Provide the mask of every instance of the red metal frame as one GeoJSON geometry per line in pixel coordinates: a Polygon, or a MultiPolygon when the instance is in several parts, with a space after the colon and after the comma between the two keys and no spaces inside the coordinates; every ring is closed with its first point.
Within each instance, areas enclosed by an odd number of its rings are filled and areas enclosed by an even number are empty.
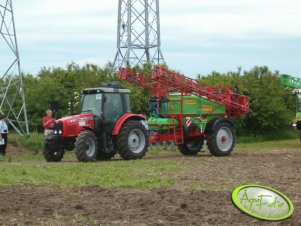
{"type": "Polygon", "coordinates": [[[129,119],[133,119],[146,120],[146,119],[145,115],[141,114],[136,114],[128,113],[128,112],[126,113],[119,118],[116,122],[114,128],[112,132],[112,135],[118,135],[121,128],[125,121],[127,121],[129,119]]]}
{"type": "MultiPolygon", "coordinates": [[[[155,66],[152,71],[152,75],[145,75],[141,73],[137,73],[129,68],[119,68],[118,78],[122,79],[150,90],[152,97],[157,97],[159,102],[163,97],[168,95],[168,93],[176,91],[181,93],[181,105],[183,96],[191,94],[197,95],[217,103],[217,108],[220,106],[225,106],[227,115],[224,117],[232,117],[244,114],[250,111],[248,102],[246,96],[234,93],[232,87],[214,87],[212,86],[200,87],[196,80],[168,70],[161,66],[155,66]]],[[[172,122],[171,126],[173,130],[172,134],[169,133],[157,134],[150,138],[150,143],[155,142],[159,142],[173,140],[177,144],[184,143],[184,132],[182,127],[176,129],[176,124],[172,122]]],[[[179,115],[167,115],[173,119],[177,119],[182,126],[183,122],[183,116],[182,107],[179,115]]],[[[190,131],[189,137],[203,136],[203,133],[196,131],[190,131]]],[[[212,109],[212,111],[207,113],[207,115],[212,115],[215,109],[212,109]]],[[[159,113],[161,113],[159,105],[158,107],[159,113]]]]}
{"type": "Polygon", "coordinates": [[[157,66],[153,68],[152,76],[137,73],[132,70],[128,68],[120,68],[118,75],[119,78],[130,82],[150,90],[152,95],[152,96],[156,96],[160,100],[162,96],[166,96],[170,92],[177,91],[183,94],[192,94],[204,97],[209,100],[215,101],[219,106],[224,105],[226,109],[228,117],[238,116],[249,112],[249,105],[246,96],[237,94],[233,92],[232,87],[224,87],[226,88],[209,86],[204,87],[200,87],[196,80],[189,78],[185,76],[168,70],[161,66],[157,66]]]}

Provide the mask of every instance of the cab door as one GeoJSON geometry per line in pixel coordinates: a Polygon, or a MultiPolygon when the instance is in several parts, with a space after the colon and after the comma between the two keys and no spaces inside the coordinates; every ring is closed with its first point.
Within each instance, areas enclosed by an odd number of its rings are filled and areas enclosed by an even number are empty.
{"type": "Polygon", "coordinates": [[[111,134],[114,128],[116,122],[118,118],[122,116],[126,111],[125,107],[123,103],[123,98],[122,94],[118,93],[106,93],[104,94],[103,113],[103,132],[111,134]]]}

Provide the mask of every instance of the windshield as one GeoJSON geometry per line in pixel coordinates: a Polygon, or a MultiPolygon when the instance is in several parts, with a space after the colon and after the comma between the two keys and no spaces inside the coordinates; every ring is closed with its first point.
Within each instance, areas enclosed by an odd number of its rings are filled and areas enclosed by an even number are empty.
{"type": "Polygon", "coordinates": [[[297,110],[296,108],[297,112],[301,112],[301,94],[297,94],[297,110]]]}
{"type": "Polygon", "coordinates": [[[83,113],[92,112],[94,115],[99,116],[100,116],[101,111],[102,95],[103,94],[87,94],[83,96],[82,100],[81,109],[81,113],[83,113]]]}

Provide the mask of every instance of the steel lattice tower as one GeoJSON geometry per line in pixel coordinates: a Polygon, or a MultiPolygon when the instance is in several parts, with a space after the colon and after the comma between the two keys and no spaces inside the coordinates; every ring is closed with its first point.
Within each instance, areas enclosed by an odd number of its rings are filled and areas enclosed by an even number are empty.
{"type": "Polygon", "coordinates": [[[13,8],[12,4],[12,0],[0,0],[0,53],[1,51],[0,60],[0,113],[8,115],[9,123],[18,133],[22,135],[29,134],[25,100],[22,77],[20,66],[20,61],[16,33],[14,18],[13,8]]]}
{"type": "Polygon", "coordinates": [[[146,63],[157,64],[165,63],[161,50],[160,27],[159,0],[119,0],[118,13],[117,47],[117,53],[115,58],[113,67],[120,66],[128,66],[142,65],[146,63]]]}

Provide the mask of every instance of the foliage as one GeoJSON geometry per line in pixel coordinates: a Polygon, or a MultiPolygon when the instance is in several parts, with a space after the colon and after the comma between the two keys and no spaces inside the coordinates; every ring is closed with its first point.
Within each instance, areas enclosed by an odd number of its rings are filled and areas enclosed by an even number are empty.
{"type": "MultiPolygon", "coordinates": [[[[119,80],[115,75],[111,77],[110,72],[110,63],[103,68],[91,64],[87,64],[81,67],[75,63],[71,63],[65,68],[54,67],[52,68],[42,68],[36,77],[30,74],[24,75],[25,91],[29,121],[31,124],[31,130],[38,131],[42,131],[41,119],[44,115],[46,110],[51,107],[51,101],[57,101],[59,105],[59,110],[55,113],[55,117],[59,118],[63,116],[70,115],[70,100],[74,99],[74,109],[77,110],[80,100],[80,93],[82,89],[89,87],[95,87],[100,86],[102,82],[117,81],[123,86],[131,90],[131,102],[132,112],[141,113],[148,115],[149,109],[148,101],[149,91],[124,81],[119,80]]],[[[248,96],[249,101],[252,111],[244,116],[237,119],[238,130],[239,134],[256,136],[274,131],[281,131],[290,128],[290,124],[294,109],[294,98],[288,90],[279,83],[279,72],[271,72],[266,66],[261,67],[255,67],[249,71],[243,71],[239,68],[237,72],[230,72],[223,74],[217,72],[213,72],[205,77],[200,75],[196,78],[201,85],[214,85],[233,86],[238,87],[240,93],[248,96]]],[[[149,75],[151,74],[151,65],[146,65],[143,67],[135,67],[136,72],[137,70],[149,75]]]]}
{"type": "Polygon", "coordinates": [[[213,72],[212,74],[205,77],[198,76],[199,83],[207,85],[215,85],[220,84],[226,86],[238,87],[240,93],[246,95],[248,98],[251,112],[239,118],[237,122],[239,132],[247,135],[251,135],[255,136],[259,134],[264,134],[279,131],[283,131],[290,127],[290,122],[293,115],[294,107],[294,101],[293,97],[286,88],[280,84],[278,72],[273,73],[265,66],[263,67],[255,67],[249,71],[245,71],[242,73],[240,69],[236,72],[231,72],[224,74],[213,72]]]}
{"type": "Polygon", "coordinates": [[[30,136],[22,137],[18,134],[14,133],[11,133],[9,136],[9,143],[16,147],[19,150],[24,150],[22,151],[29,150],[30,150],[34,152],[35,153],[41,153],[44,136],[43,134],[39,133],[31,133],[30,136]]]}

